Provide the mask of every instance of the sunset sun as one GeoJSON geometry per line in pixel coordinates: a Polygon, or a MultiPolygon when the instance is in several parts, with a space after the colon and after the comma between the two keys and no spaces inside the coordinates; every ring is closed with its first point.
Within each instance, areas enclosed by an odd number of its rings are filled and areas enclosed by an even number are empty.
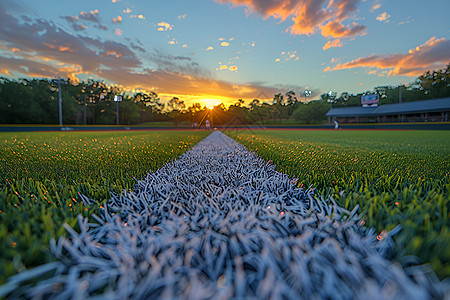
{"type": "Polygon", "coordinates": [[[202,102],[208,109],[213,109],[213,107],[221,103],[221,101],[216,99],[203,99],[202,102]]]}

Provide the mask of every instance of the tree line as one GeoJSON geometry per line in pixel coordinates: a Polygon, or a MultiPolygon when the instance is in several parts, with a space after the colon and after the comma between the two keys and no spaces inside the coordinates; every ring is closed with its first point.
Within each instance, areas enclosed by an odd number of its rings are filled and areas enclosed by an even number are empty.
{"type": "MultiPolygon", "coordinates": [[[[91,79],[80,83],[68,81],[61,89],[63,101],[63,123],[76,125],[103,124],[116,124],[116,110],[115,95],[121,95],[123,100],[119,104],[119,123],[129,125],[149,122],[168,121],[178,123],[202,124],[207,118],[215,125],[240,124],[255,124],[280,123],[284,120],[290,120],[297,123],[321,123],[326,120],[325,114],[332,107],[360,106],[361,96],[367,94],[379,94],[380,105],[400,102],[406,102],[446,97],[450,97],[450,63],[445,69],[427,72],[420,76],[412,83],[407,86],[381,86],[369,91],[353,94],[344,91],[339,97],[333,92],[322,94],[319,99],[306,102],[300,100],[309,96],[308,91],[297,94],[293,91],[276,94],[270,102],[254,99],[245,105],[241,98],[227,107],[222,103],[210,110],[199,103],[195,103],[188,107],[177,96],[166,102],[162,101],[155,92],[139,92],[129,95],[120,87],[91,79]]],[[[45,79],[10,79],[1,77],[0,82],[0,123],[7,124],[58,124],[58,86],[55,82],[45,79]]]]}

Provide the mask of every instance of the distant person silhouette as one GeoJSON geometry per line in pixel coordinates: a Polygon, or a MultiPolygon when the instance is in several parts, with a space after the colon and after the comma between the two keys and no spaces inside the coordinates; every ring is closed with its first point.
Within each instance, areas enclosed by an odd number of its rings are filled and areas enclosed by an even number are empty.
{"type": "Polygon", "coordinates": [[[205,123],[206,124],[206,128],[209,132],[210,128],[210,121],[208,120],[207,119],[205,123]]]}
{"type": "Polygon", "coordinates": [[[334,122],[334,129],[338,129],[339,127],[339,123],[336,119],[334,122]]]}

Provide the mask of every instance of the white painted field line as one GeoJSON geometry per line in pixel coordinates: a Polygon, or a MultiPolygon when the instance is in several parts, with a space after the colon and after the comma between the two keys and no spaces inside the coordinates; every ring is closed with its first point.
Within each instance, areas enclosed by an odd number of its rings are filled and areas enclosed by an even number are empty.
{"type": "Polygon", "coordinates": [[[192,149],[139,182],[133,192],[113,197],[98,214],[96,224],[90,224],[80,216],[79,221],[81,232],[76,232],[66,225],[71,237],[52,244],[52,251],[59,261],[12,277],[0,290],[0,295],[18,296],[25,294],[41,297],[53,295],[62,298],[85,298],[99,296],[115,299],[170,298],[190,298],[194,299],[229,298],[356,299],[424,299],[439,298],[449,291],[448,285],[439,282],[435,276],[421,267],[404,270],[383,257],[393,242],[389,234],[379,242],[373,230],[359,226],[356,210],[349,212],[317,197],[312,190],[297,188],[295,180],[276,171],[274,167],[220,132],[214,132],[192,149]],[[50,270],[55,270],[52,278],[40,281],[33,289],[26,286],[26,280],[37,277],[50,270]]]}

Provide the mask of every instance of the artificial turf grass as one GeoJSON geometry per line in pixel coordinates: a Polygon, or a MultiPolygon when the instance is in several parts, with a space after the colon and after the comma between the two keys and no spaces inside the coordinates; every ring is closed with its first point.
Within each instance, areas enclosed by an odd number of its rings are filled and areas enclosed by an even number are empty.
{"type": "Polygon", "coordinates": [[[86,217],[96,212],[106,200],[110,198],[111,192],[119,193],[123,190],[130,190],[135,184],[137,179],[142,179],[149,171],[154,171],[185,152],[209,133],[201,131],[160,131],[150,132],[129,131],[125,132],[64,132],[0,133],[0,285],[10,276],[20,271],[54,259],[48,252],[48,246],[51,239],[57,239],[66,232],[61,225],[65,223],[75,227],[78,213],[86,217]],[[97,201],[87,205],[83,203],[80,194],[97,201]]]}
{"type": "Polygon", "coordinates": [[[330,195],[343,207],[351,209],[357,204],[361,206],[362,222],[368,226],[373,227],[381,234],[385,230],[389,230],[399,224],[403,226],[403,230],[395,236],[396,248],[391,254],[392,259],[405,263],[408,255],[415,255],[424,263],[430,263],[440,278],[450,277],[450,240],[449,223],[450,201],[449,189],[450,155],[450,133],[445,131],[358,131],[330,130],[326,131],[304,130],[295,131],[269,130],[267,131],[226,131],[230,136],[259,155],[277,166],[277,170],[299,179],[299,185],[316,188],[319,194],[326,196],[330,195]]]}

